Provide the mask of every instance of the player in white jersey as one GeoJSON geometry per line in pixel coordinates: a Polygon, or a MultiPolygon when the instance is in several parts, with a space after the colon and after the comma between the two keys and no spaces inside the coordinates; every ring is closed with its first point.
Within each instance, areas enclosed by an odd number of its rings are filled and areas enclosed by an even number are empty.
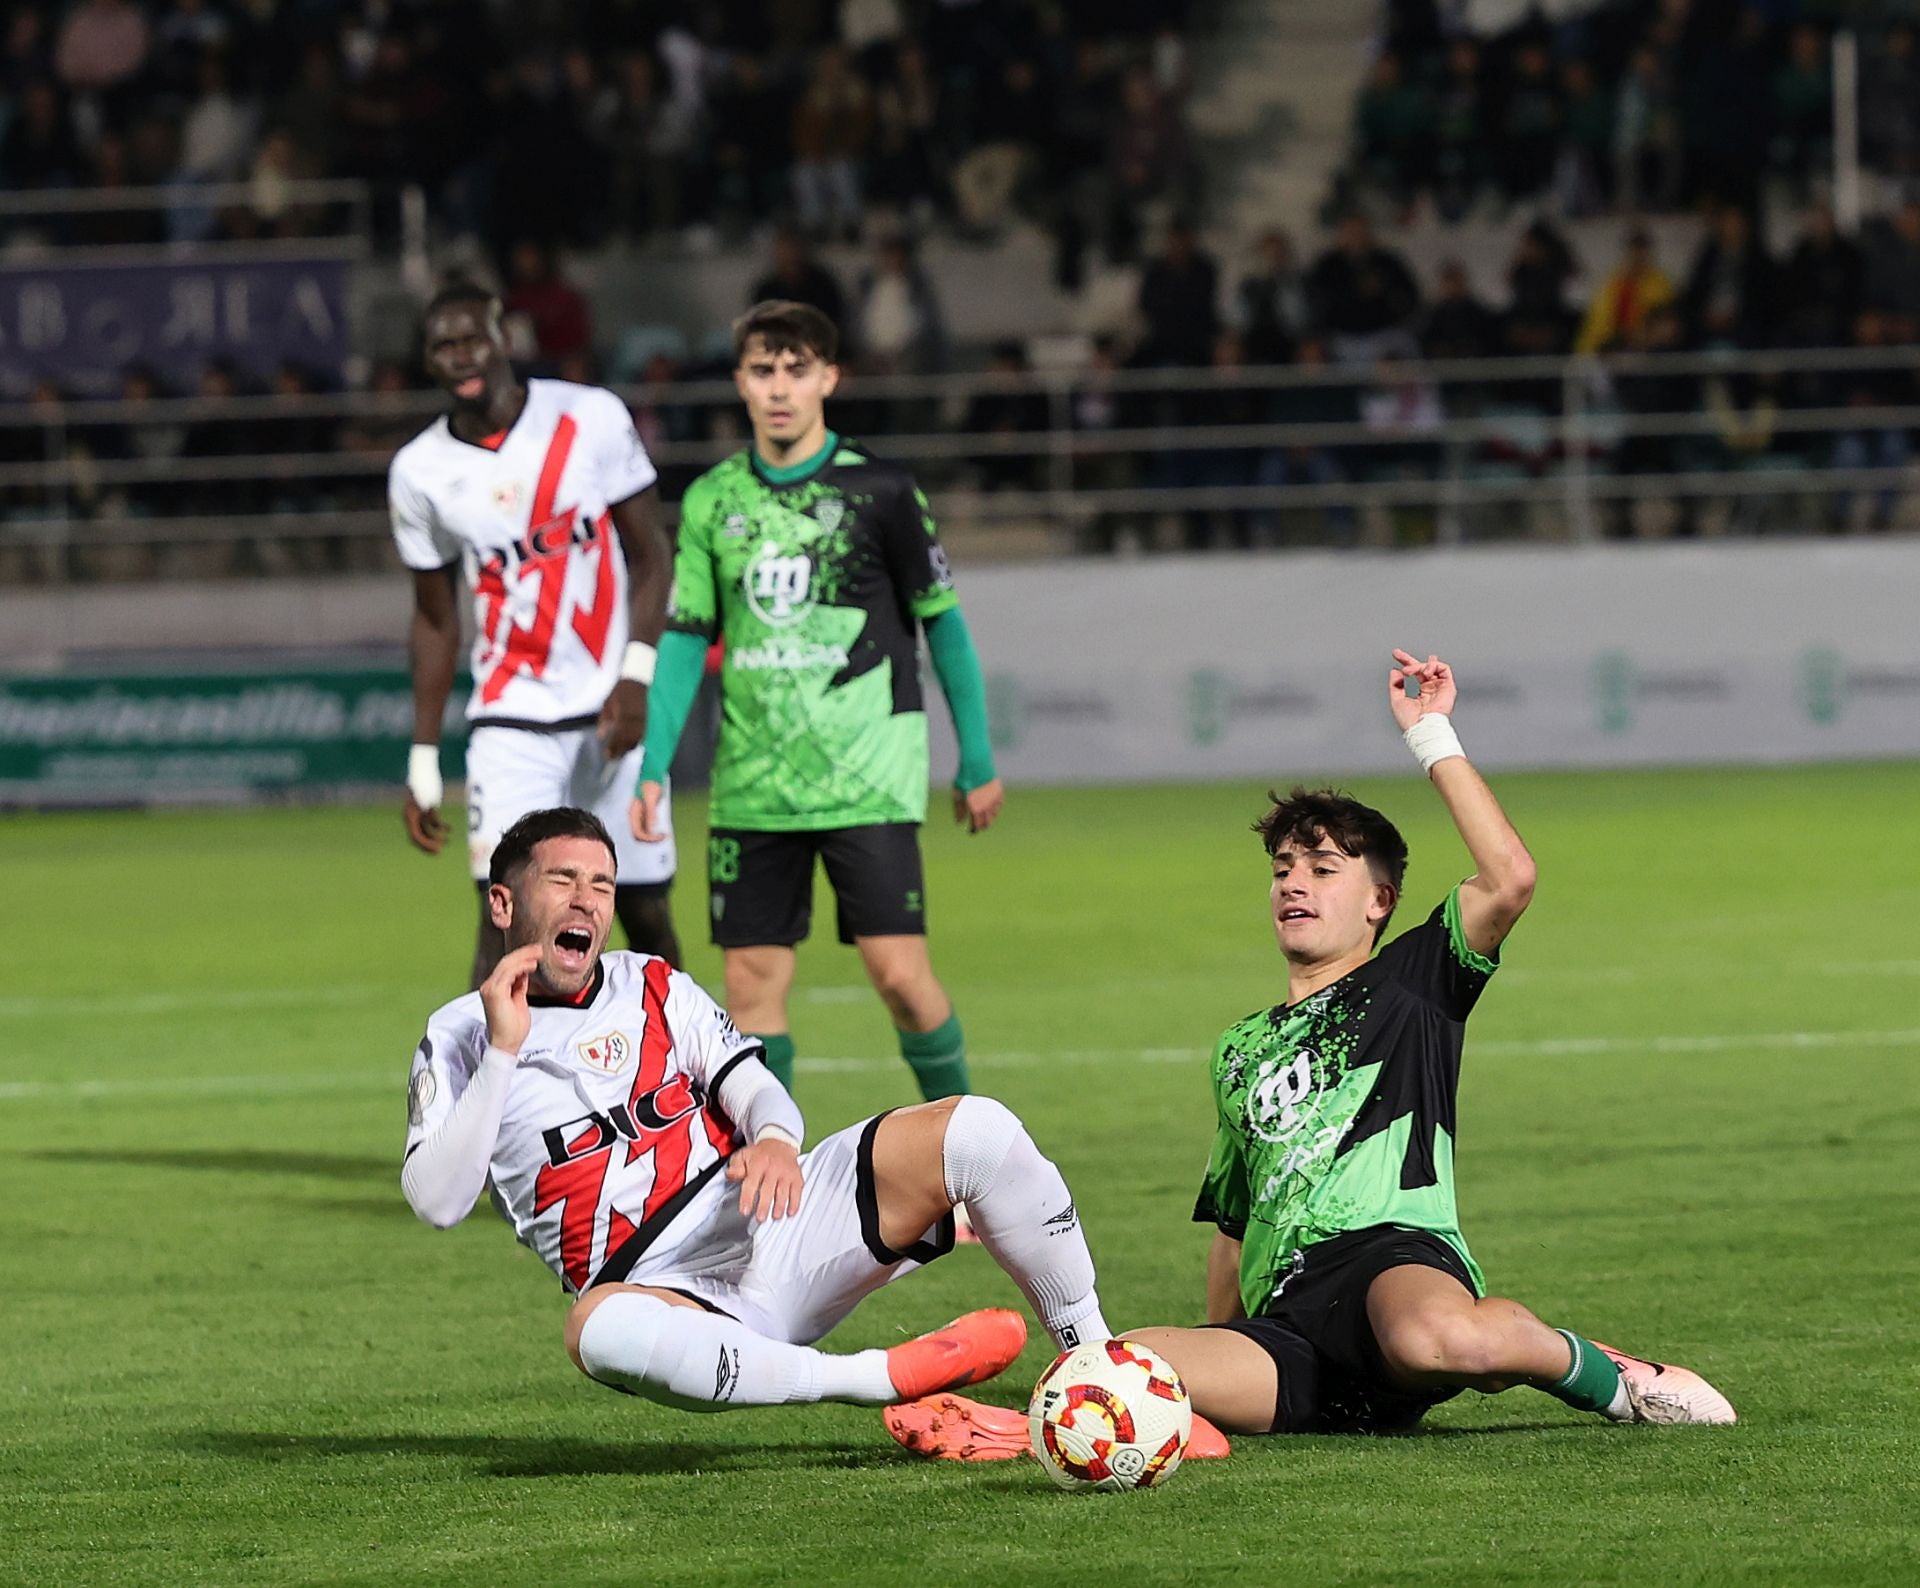
{"type": "Polygon", "coordinates": [[[432,1015],[413,1062],[403,1191],[419,1217],[439,1228],[460,1222],[483,1192],[576,1298],[565,1325],[568,1354],[588,1377],[625,1392],[691,1410],[834,1400],[882,1406],[989,1378],[1016,1359],[1027,1335],[1019,1313],[990,1308],[892,1348],[833,1355],[811,1348],[868,1294],[951,1249],[954,1205],[966,1201],[982,1244],[1014,1280],[1059,1348],[1106,1336],[1090,1257],[1067,1186],[1010,1110],[988,1097],[962,1096],[886,1113],[826,1136],[803,1155],[800,1110],[763,1063],[763,1053],[688,976],[645,954],[602,952],[614,913],[614,841],[591,811],[559,808],[528,815],[502,835],[491,856],[488,907],[507,949],[484,985],[432,1015]]]}
{"type": "MultiPolygon", "coordinates": [[[[498,304],[482,287],[445,288],[428,306],[423,325],[425,368],[451,399],[452,409],[399,450],[388,475],[392,533],[415,586],[409,645],[415,722],[404,809],[409,838],[430,855],[446,844],[438,739],[460,649],[455,570],[462,569],[475,605],[466,761],[470,863],[476,886],[485,889],[491,849],[508,826],[531,810],[574,804],[597,809],[621,837],[615,909],[631,947],[679,960],[666,894],[676,865],[671,838],[662,850],[627,837],[624,802],[635,781],[671,561],[656,515],[656,473],[623,402],[608,390],[559,381],[518,382],[507,353],[498,304]]],[[[503,948],[482,896],[472,984],[480,985],[503,948]]]]}

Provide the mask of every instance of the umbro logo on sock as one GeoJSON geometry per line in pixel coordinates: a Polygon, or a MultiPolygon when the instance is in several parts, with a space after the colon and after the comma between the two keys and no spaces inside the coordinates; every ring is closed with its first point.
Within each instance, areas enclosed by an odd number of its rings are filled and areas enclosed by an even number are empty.
{"type": "Polygon", "coordinates": [[[739,1349],[722,1346],[719,1352],[715,1391],[713,1398],[716,1402],[730,1400],[732,1392],[739,1380],[739,1349]]]}
{"type": "Polygon", "coordinates": [[[1064,1210],[1044,1220],[1042,1228],[1046,1228],[1050,1236],[1062,1233],[1075,1227],[1077,1220],[1075,1204],[1071,1200],[1064,1210]]]}

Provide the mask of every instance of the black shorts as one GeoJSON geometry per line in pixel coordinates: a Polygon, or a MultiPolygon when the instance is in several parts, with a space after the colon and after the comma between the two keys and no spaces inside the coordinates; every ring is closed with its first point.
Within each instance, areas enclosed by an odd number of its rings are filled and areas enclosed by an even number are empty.
{"type": "Polygon", "coordinates": [[[896,823],[817,831],[779,832],[714,828],[708,841],[711,941],[722,948],[796,944],[808,937],[812,905],[814,860],[821,859],[836,897],[839,941],[851,944],[856,937],[883,935],[925,935],[924,876],[915,823],[896,823]]]}
{"type": "Polygon", "coordinates": [[[1438,1235],[1390,1226],[1378,1226],[1347,1233],[1309,1248],[1261,1316],[1212,1326],[1244,1334],[1269,1352],[1279,1375],[1272,1433],[1392,1433],[1412,1427],[1432,1407],[1458,1394],[1457,1390],[1414,1391],[1396,1385],[1390,1379],[1367,1314],[1367,1293],[1374,1279],[1391,1268],[1413,1265],[1435,1268],[1457,1278],[1471,1293],[1472,1277],[1456,1250],[1438,1235]]]}

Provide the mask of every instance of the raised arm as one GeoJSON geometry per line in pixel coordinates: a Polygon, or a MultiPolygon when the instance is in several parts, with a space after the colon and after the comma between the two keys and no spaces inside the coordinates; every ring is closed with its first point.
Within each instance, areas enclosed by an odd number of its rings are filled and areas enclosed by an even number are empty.
{"type": "Polygon", "coordinates": [[[1451,667],[1432,654],[1424,661],[1396,648],[1390,676],[1390,702],[1396,722],[1442,798],[1474,862],[1475,871],[1460,888],[1461,924],[1468,946],[1481,955],[1492,955],[1531,902],[1537,877],[1534,860],[1485,781],[1466,758],[1449,718],[1458,693],[1451,667]]]}
{"type": "Polygon", "coordinates": [[[404,815],[410,841],[428,854],[438,854],[445,844],[450,829],[439,809],[445,791],[439,767],[441,725],[456,673],[460,636],[455,584],[457,564],[439,568],[413,571],[414,601],[408,636],[408,651],[415,722],[409,759],[404,815]]]}

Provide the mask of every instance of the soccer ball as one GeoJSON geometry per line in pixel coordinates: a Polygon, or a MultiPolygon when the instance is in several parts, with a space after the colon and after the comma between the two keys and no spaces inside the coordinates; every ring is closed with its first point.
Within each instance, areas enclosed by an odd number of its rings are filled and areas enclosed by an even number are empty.
{"type": "Polygon", "coordinates": [[[1148,1488],[1164,1482],[1180,1464],[1191,1433],[1192,1409],[1185,1386],[1169,1362],[1144,1345],[1121,1339],[1081,1345],[1057,1357],[1038,1381],[1029,1404],[1029,1434],[1031,1449],[1050,1478],[1062,1488],[1122,1491],[1148,1488]]]}

